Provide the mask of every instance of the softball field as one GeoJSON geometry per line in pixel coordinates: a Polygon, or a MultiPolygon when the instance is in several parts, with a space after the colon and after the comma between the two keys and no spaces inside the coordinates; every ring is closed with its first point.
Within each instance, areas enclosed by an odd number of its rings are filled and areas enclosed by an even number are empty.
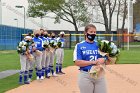
{"type": "MultiPolygon", "coordinates": [[[[78,67],[74,66],[71,66],[63,69],[66,74],[64,75],[60,75],[57,77],[51,77],[50,79],[46,79],[42,81],[41,82],[36,80],[32,82],[28,85],[23,85],[19,87],[6,92],[7,93],[80,93],[78,87],[77,83],[78,75],[79,72],[78,67]]],[[[139,73],[140,64],[121,64],[117,65],[110,65],[106,66],[106,79],[108,91],[108,93],[140,93],[140,71],[139,73]]]]}

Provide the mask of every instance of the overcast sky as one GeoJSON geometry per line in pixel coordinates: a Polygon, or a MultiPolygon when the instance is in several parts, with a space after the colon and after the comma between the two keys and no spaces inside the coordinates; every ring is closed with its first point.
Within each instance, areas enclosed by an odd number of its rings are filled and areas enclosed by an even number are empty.
{"type": "MultiPolygon", "coordinates": [[[[19,27],[23,27],[24,23],[23,25],[24,22],[23,17],[23,13],[24,13],[23,9],[17,8],[14,7],[17,5],[21,5],[25,6],[26,10],[27,13],[28,5],[28,1],[26,0],[1,0],[3,4],[2,9],[2,24],[7,25],[13,26],[17,26],[17,21],[13,20],[16,18],[18,19],[18,25],[19,27]]],[[[61,21],[61,24],[54,24],[54,20],[49,18],[44,18],[43,21],[43,26],[48,29],[51,30],[74,30],[73,24],[72,26],[70,23],[63,21],[61,21]]],[[[39,27],[41,23],[41,20],[38,18],[26,18],[26,28],[34,29],[38,29],[41,27],[39,27]]],[[[115,30],[116,28],[116,16],[114,16],[113,19],[113,29],[111,30],[115,30]]],[[[102,25],[96,24],[97,28],[97,30],[104,30],[104,26],[102,25]]],[[[83,28],[79,28],[79,30],[83,30],[83,28]]],[[[120,25],[121,27],[121,22],[120,25]]],[[[127,27],[127,24],[126,25],[127,27]]]]}

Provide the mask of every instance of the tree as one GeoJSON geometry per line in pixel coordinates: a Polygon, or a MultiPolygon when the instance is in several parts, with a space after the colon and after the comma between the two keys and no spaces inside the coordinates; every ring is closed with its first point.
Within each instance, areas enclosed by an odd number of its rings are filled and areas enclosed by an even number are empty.
{"type": "Polygon", "coordinates": [[[134,20],[133,24],[134,26],[134,29],[137,23],[140,23],[140,9],[139,11],[140,7],[140,0],[137,0],[135,4],[134,2],[133,16],[134,20]]]}
{"type": "MultiPolygon", "coordinates": [[[[60,23],[62,19],[63,20],[70,23],[74,26],[76,32],[78,35],[78,28],[81,26],[83,26],[87,24],[90,20],[89,13],[87,12],[87,8],[85,7],[84,0],[66,0],[68,1],[62,0],[28,0],[29,2],[29,9],[28,14],[32,16],[33,17],[40,17],[39,13],[43,14],[44,17],[47,12],[51,12],[55,14],[56,15],[55,18],[55,23],[60,23]]],[[[79,38],[77,36],[76,38],[76,42],[79,42],[79,38]]]]}
{"type": "MultiPolygon", "coordinates": [[[[102,14],[104,21],[103,23],[101,22],[97,22],[99,23],[104,24],[106,32],[104,33],[109,34],[111,33],[112,23],[112,18],[116,5],[117,0],[85,0],[89,2],[87,3],[89,3],[94,7],[96,5],[100,6],[100,8],[102,12],[102,14]]],[[[110,40],[110,37],[106,37],[106,39],[110,40]]]]}
{"type": "MultiPolygon", "coordinates": [[[[123,34],[123,31],[124,31],[125,21],[127,17],[127,3],[126,0],[118,0],[118,2],[117,2],[117,10],[116,11],[117,11],[117,29],[116,30],[120,32],[116,32],[120,34],[123,34]],[[122,17],[122,26],[119,28],[119,16],[121,16],[122,17]],[[120,29],[120,30],[119,30],[120,29]]],[[[119,48],[120,47],[120,40],[123,41],[123,35],[121,39],[119,35],[117,39],[117,43],[119,48]]]]}

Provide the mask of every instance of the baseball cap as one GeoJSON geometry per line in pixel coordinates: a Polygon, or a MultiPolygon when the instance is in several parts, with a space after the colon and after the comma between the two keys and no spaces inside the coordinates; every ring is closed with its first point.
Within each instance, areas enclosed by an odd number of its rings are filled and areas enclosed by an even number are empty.
{"type": "Polygon", "coordinates": [[[23,39],[32,39],[32,37],[31,36],[27,36],[23,39]]]}
{"type": "Polygon", "coordinates": [[[60,32],[60,36],[62,34],[66,34],[63,32],[64,31],[60,32]]]}

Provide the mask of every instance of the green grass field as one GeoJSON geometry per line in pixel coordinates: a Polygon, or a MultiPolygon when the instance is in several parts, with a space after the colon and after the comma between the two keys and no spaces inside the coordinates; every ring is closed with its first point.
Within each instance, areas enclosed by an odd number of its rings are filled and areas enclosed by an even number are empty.
{"type": "MultiPolygon", "coordinates": [[[[12,69],[20,69],[19,57],[17,53],[15,52],[17,51],[0,51],[0,71],[8,70],[9,68],[9,70],[12,69]]],[[[131,50],[131,47],[129,51],[125,50],[121,50],[121,55],[120,53],[119,62],[118,60],[117,64],[140,64],[140,57],[139,59],[140,53],[140,48],[132,48],[131,50]]],[[[18,83],[18,74],[14,74],[16,75],[13,75],[3,79],[0,79],[0,93],[4,93],[6,91],[14,88],[19,86],[18,83]]],[[[62,66],[66,67],[69,66],[74,65],[73,60],[73,50],[65,50],[64,65],[62,66]]],[[[35,78],[35,74],[33,78],[34,80],[35,78]]]]}

